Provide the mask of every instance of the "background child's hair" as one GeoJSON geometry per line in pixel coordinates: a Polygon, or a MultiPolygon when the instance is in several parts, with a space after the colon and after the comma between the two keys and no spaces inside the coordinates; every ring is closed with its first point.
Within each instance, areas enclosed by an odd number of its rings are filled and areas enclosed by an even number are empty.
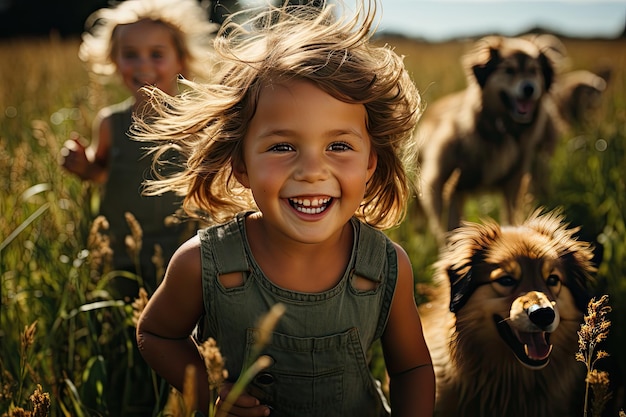
{"type": "Polygon", "coordinates": [[[139,118],[133,129],[137,140],[151,141],[157,138],[165,144],[154,148],[156,172],[164,162],[167,151],[173,148],[182,153],[187,162],[183,170],[176,175],[147,183],[146,193],[152,195],[171,189],[184,196],[184,206],[189,214],[201,212],[214,221],[225,221],[239,211],[254,207],[251,194],[238,183],[232,174],[232,164],[242,163],[242,142],[249,122],[254,114],[260,92],[264,86],[293,79],[308,80],[332,96],[344,102],[364,104],[367,114],[367,128],[371,138],[372,149],[378,156],[377,168],[367,187],[362,204],[355,214],[369,224],[381,228],[397,225],[404,217],[408,197],[413,190],[406,163],[411,156],[408,150],[414,128],[421,111],[420,97],[400,57],[387,46],[377,46],[370,43],[377,8],[375,0],[366,0],[353,15],[337,18],[333,15],[339,6],[329,5],[321,9],[309,6],[270,7],[243,24],[235,24],[235,16],[224,24],[214,43],[220,68],[218,85],[186,82],[192,88],[178,97],[170,97],[155,89],[151,90],[151,103],[158,116],[139,118]]]}
{"type": "Polygon", "coordinates": [[[207,10],[199,5],[196,0],[126,0],[110,7],[100,9],[91,14],[86,21],[85,29],[79,51],[79,58],[86,64],[89,71],[105,78],[114,74],[116,69],[113,59],[117,45],[113,36],[116,28],[120,25],[133,23],[146,19],[161,22],[171,29],[177,51],[186,70],[184,76],[201,75],[206,74],[211,61],[210,48],[214,36],[220,26],[210,22],[207,10]]]}

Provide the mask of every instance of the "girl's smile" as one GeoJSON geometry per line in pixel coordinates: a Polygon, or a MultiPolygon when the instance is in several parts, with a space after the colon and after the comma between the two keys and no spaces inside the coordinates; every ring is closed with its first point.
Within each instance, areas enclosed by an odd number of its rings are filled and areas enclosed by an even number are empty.
{"type": "Polygon", "coordinates": [[[332,202],[332,198],[328,197],[321,197],[312,199],[306,198],[290,198],[289,201],[290,205],[299,212],[307,214],[318,214],[322,212],[328,208],[332,202]]]}

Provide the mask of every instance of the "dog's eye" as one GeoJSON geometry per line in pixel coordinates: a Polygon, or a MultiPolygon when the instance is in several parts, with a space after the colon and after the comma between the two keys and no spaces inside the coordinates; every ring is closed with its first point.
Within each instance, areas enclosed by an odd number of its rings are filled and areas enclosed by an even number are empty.
{"type": "Polygon", "coordinates": [[[512,276],[508,275],[503,275],[494,281],[500,285],[507,287],[514,286],[518,283],[517,282],[512,276]]]}
{"type": "Polygon", "coordinates": [[[555,286],[559,285],[561,281],[560,277],[556,274],[552,274],[548,276],[546,280],[547,285],[551,286],[555,286]]]}

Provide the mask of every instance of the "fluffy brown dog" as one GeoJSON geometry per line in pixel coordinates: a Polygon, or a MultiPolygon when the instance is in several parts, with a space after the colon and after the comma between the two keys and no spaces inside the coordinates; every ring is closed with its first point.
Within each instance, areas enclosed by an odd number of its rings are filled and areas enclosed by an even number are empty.
{"type": "Polygon", "coordinates": [[[519,38],[489,36],[477,41],[473,50],[462,58],[467,72],[468,85],[466,89],[444,97],[427,108],[416,132],[421,185],[420,202],[433,232],[441,242],[446,231],[451,230],[460,224],[465,196],[481,192],[501,192],[504,196],[507,222],[513,222],[522,181],[529,176],[539,152],[552,152],[560,131],[558,112],[548,93],[555,75],[555,61],[561,59],[554,47],[554,37],[548,35],[519,38]]]}
{"type": "Polygon", "coordinates": [[[563,417],[582,415],[582,404],[577,404],[585,385],[585,366],[574,359],[578,348],[577,334],[590,298],[588,288],[594,270],[590,245],[574,238],[575,229],[568,229],[559,212],[542,214],[538,210],[519,226],[500,226],[493,221],[482,224],[466,223],[449,235],[448,245],[443,250],[437,263],[435,279],[440,295],[420,307],[425,332],[435,367],[437,379],[436,417],[563,417]]]}

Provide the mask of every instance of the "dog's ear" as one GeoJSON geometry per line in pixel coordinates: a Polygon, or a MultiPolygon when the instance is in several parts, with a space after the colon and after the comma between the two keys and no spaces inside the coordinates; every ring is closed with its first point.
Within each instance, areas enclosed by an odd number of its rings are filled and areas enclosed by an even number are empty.
{"type": "Polygon", "coordinates": [[[564,72],[571,64],[567,49],[561,40],[556,36],[548,34],[534,35],[535,34],[522,37],[533,43],[540,50],[539,60],[541,64],[544,81],[544,87],[547,92],[554,81],[555,74],[564,72]]]}
{"type": "Polygon", "coordinates": [[[583,312],[587,310],[587,306],[592,296],[591,292],[588,285],[590,281],[586,276],[586,273],[580,273],[583,271],[575,271],[573,277],[569,277],[566,285],[572,294],[574,298],[575,303],[578,309],[583,312]]]}
{"type": "Polygon", "coordinates": [[[544,90],[547,91],[549,90],[553,83],[555,75],[555,69],[554,71],[553,61],[544,53],[539,54],[539,61],[541,65],[543,75],[544,83],[544,90]]]}
{"type": "Polygon", "coordinates": [[[586,311],[588,303],[592,296],[590,285],[594,280],[593,275],[597,270],[593,263],[593,250],[591,244],[570,237],[570,240],[564,241],[561,257],[564,260],[565,268],[567,275],[565,284],[573,295],[576,306],[582,311],[586,311]]]}
{"type": "Polygon", "coordinates": [[[480,87],[483,88],[485,85],[489,77],[495,70],[500,59],[499,53],[497,49],[490,49],[490,59],[485,64],[481,64],[473,66],[472,68],[474,76],[480,87]]]}
{"type": "Polygon", "coordinates": [[[482,89],[485,85],[487,80],[496,68],[501,59],[499,51],[502,43],[502,37],[498,36],[488,36],[477,41],[472,51],[463,57],[463,63],[471,75],[482,89]]]}
{"type": "Polygon", "coordinates": [[[480,281],[474,274],[473,265],[479,265],[483,262],[486,248],[490,247],[500,234],[500,227],[495,221],[486,219],[482,224],[464,221],[460,227],[450,232],[447,236],[447,245],[443,250],[436,265],[437,269],[446,276],[450,285],[450,311],[456,313],[464,306],[474,291],[480,286],[489,283],[480,281]]]}
{"type": "Polygon", "coordinates": [[[461,275],[458,271],[451,268],[447,270],[450,283],[451,292],[450,297],[450,311],[456,314],[465,304],[477,286],[472,279],[472,270],[468,268],[467,272],[461,275]]]}

